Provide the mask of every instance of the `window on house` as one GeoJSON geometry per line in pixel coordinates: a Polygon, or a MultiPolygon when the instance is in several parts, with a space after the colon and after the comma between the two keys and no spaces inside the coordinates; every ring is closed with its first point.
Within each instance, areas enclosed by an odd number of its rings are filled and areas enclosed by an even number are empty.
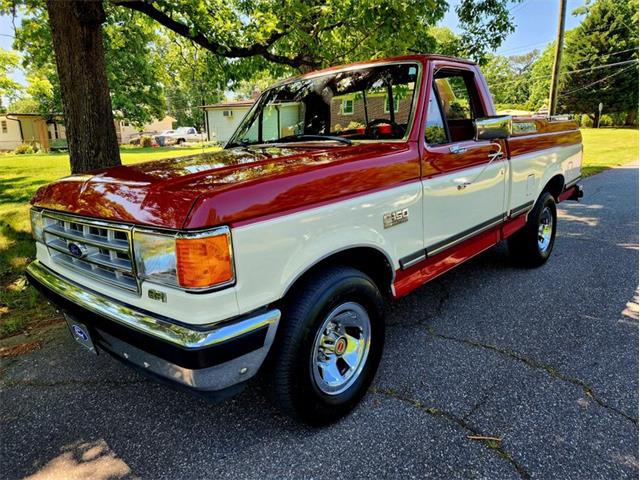
{"type": "Polygon", "coordinates": [[[8,133],[8,127],[7,122],[8,121],[4,120],[0,122],[1,126],[2,133],[4,134],[8,133]]]}
{"type": "Polygon", "coordinates": [[[343,99],[342,104],[342,114],[345,115],[350,115],[354,113],[354,103],[353,99],[343,99]]]}
{"type": "Polygon", "coordinates": [[[448,142],[447,135],[440,106],[435,93],[434,89],[432,89],[430,95],[428,104],[427,117],[425,128],[425,140],[427,144],[432,145],[442,144],[448,142]]]}

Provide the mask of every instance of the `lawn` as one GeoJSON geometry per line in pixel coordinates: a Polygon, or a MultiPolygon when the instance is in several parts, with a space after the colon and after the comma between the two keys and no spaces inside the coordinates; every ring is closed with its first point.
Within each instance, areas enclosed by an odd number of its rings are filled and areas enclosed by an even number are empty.
{"type": "MultiPolygon", "coordinates": [[[[10,155],[0,156],[0,338],[22,331],[28,326],[35,326],[49,321],[56,315],[52,308],[44,305],[34,290],[26,285],[23,270],[34,255],[34,246],[31,240],[28,216],[28,202],[38,187],[58,178],[69,174],[69,163],[67,154],[45,155],[10,155]]],[[[584,140],[584,154],[583,175],[588,176],[610,167],[627,163],[638,159],[638,129],[586,129],[582,131],[584,140]]],[[[123,148],[121,156],[124,164],[193,154],[204,150],[199,147],[123,148]]],[[[211,151],[217,147],[211,147],[204,151],[211,151]]]]}
{"type": "Polygon", "coordinates": [[[600,129],[582,129],[584,149],[583,168],[583,176],[589,176],[600,172],[611,167],[625,164],[638,159],[639,155],[638,142],[638,129],[621,129],[604,128],[600,129]]]}

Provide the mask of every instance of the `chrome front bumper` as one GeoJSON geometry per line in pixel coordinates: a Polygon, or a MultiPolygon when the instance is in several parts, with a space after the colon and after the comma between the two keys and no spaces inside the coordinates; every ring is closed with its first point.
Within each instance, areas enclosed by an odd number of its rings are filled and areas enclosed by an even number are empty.
{"type": "Polygon", "coordinates": [[[98,347],[146,371],[183,386],[202,391],[218,391],[245,381],[255,375],[262,364],[274,339],[281,313],[274,309],[204,327],[190,326],[120,302],[88,289],[58,274],[36,260],[28,266],[26,274],[31,283],[55,304],[88,326],[98,347]]]}

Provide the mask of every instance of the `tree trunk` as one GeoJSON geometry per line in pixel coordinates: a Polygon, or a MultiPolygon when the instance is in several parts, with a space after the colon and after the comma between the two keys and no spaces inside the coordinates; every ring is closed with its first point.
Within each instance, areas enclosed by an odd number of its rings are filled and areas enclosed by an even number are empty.
{"type": "Polygon", "coordinates": [[[47,7],[59,79],[72,173],[80,173],[103,167],[115,166],[121,164],[107,78],[101,25],[105,19],[105,15],[101,1],[65,0],[47,0],[47,7]]]}
{"type": "Polygon", "coordinates": [[[627,114],[624,125],[627,126],[634,126],[637,124],[637,120],[638,110],[636,109],[631,109],[627,114]]]}
{"type": "Polygon", "coordinates": [[[593,128],[599,128],[600,111],[596,111],[594,114],[593,119],[593,128]]]}

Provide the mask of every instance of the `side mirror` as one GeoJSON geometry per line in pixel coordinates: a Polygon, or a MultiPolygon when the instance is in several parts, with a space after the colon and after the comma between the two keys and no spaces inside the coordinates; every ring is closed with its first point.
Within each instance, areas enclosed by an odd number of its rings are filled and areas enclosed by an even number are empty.
{"type": "Polygon", "coordinates": [[[474,139],[477,141],[482,140],[496,140],[507,139],[511,135],[512,129],[512,118],[509,114],[504,116],[496,116],[479,118],[474,121],[475,133],[474,139]]]}

